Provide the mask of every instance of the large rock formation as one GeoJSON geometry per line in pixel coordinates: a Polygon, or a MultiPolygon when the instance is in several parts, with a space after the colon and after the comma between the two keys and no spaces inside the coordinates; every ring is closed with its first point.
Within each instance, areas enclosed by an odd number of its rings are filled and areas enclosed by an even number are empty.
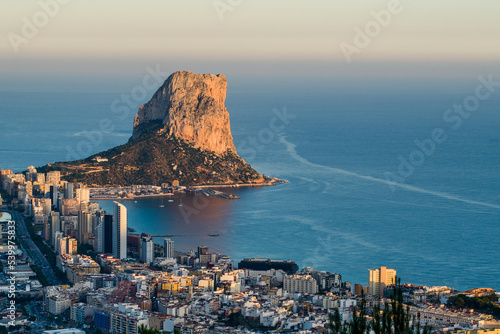
{"type": "Polygon", "coordinates": [[[207,184],[263,184],[271,181],[261,175],[237,155],[230,129],[229,114],[224,105],[226,94],[227,80],[223,75],[197,74],[182,71],[172,74],[158,90],[149,102],[140,107],[134,122],[133,134],[128,143],[79,161],[57,163],[43,167],[41,171],[60,170],[64,179],[71,182],[83,182],[90,186],[174,183],[174,181],[187,186],[207,184]]]}
{"type": "Polygon", "coordinates": [[[225,106],[227,83],[226,77],[221,74],[217,75],[207,74],[200,75],[185,71],[180,71],[171,75],[157,91],[149,102],[141,106],[135,118],[132,140],[137,139],[144,131],[144,125],[153,122],[160,122],[168,132],[169,135],[192,143],[195,147],[221,154],[229,150],[236,153],[230,128],[229,114],[225,106]]]}

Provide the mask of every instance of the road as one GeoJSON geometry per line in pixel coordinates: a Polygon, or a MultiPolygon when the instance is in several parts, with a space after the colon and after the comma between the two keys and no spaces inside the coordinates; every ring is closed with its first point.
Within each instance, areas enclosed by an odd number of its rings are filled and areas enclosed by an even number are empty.
{"type": "Polygon", "coordinates": [[[25,248],[21,245],[24,251],[27,255],[31,264],[37,265],[41,269],[51,285],[57,285],[61,284],[60,280],[56,276],[53,270],[48,261],[32,239],[27,229],[26,224],[22,216],[19,212],[15,211],[9,211],[16,222],[16,230],[17,238],[21,239],[29,246],[25,248]]]}

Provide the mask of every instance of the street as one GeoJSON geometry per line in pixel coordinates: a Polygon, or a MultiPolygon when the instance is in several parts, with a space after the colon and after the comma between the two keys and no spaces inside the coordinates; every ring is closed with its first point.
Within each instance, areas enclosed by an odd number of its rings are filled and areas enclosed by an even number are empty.
{"type": "Polygon", "coordinates": [[[27,249],[19,242],[22,248],[27,255],[30,263],[36,265],[41,269],[51,285],[56,285],[60,284],[60,280],[56,276],[53,270],[48,261],[32,239],[27,229],[26,224],[22,216],[18,211],[10,211],[13,218],[16,222],[16,233],[19,241],[23,240],[28,245],[27,249]]]}

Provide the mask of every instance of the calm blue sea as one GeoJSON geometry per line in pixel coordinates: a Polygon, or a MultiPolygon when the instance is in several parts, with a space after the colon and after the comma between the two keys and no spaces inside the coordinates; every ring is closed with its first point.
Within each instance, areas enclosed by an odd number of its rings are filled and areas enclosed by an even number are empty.
{"type": "MultiPolygon", "coordinates": [[[[476,78],[457,80],[364,79],[354,80],[248,80],[230,77],[227,101],[235,144],[243,158],[261,173],[289,180],[289,184],[257,189],[228,189],[242,198],[231,201],[214,198],[175,197],[175,201],[160,209],[161,199],[146,199],[124,202],[128,209],[130,228],[153,235],[172,234],[177,250],[188,250],[202,244],[239,260],[245,257],[265,257],[296,260],[298,264],[341,273],[349,282],[367,284],[368,269],[384,266],[396,269],[403,281],[429,285],[446,285],[461,289],[491,287],[500,290],[500,132],[500,92],[490,97],[455,130],[442,119],[446,110],[473,93],[478,83],[476,78]],[[418,153],[415,142],[430,139],[434,130],[441,128],[447,140],[436,145],[428,155],[418,153]],[[398,178],[396,185],[386,182],[387,175],[397,175],[401,157],[408,161],[411,155],[418,165],[398,178]],[[283,115],[284,109],[289,116],[285,123],[275,115],[283,115]]],[[[64,160],[75,152],[94,153],[128,141],[136,106],[123,114],[112,112],[111,104],[129,89],[115,92],[0,92],[0,167],[21,171],[31,164],[38,166],[51,162],[64,160]],[[101,119],[109,119],[114,129],[102,135],[96,133],[101,119]]],[[[104,209],[112,211],[112,202],[100,201],[104,209]]],[[[130,90],[138,83],[130,81],[130,90]]]]}

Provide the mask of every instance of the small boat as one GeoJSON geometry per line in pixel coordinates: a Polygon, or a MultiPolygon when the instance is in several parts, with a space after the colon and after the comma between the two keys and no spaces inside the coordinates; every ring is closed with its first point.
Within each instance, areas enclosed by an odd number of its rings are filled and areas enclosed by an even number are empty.
{"type": "Polygon", "coordinates": [[[183,206],[182,201],[182,199],[180,199],[180,204],[179,202],[178,206],[183,206]]]}
{"type": "Polygon", "coordinates": [[[169,203],[173,203],[175,201],[173,199],[169,199],[168,201],[169,203]]]}
{"type": "Polygon", "coordinates": [[[164,207],[164,203],[162,198],[161,204],[158,206],[162,208],[164,207]]]}
{"type": "Polygon", "coordinates": [[[220,235],[218,234],[208,234],[208,236],[212,237],[216,237],[220,235]]]}
{"type": "Polygon", "coordinates": [[[134,203],[137,203],[137,200],[135,200],[134,203]]]}

